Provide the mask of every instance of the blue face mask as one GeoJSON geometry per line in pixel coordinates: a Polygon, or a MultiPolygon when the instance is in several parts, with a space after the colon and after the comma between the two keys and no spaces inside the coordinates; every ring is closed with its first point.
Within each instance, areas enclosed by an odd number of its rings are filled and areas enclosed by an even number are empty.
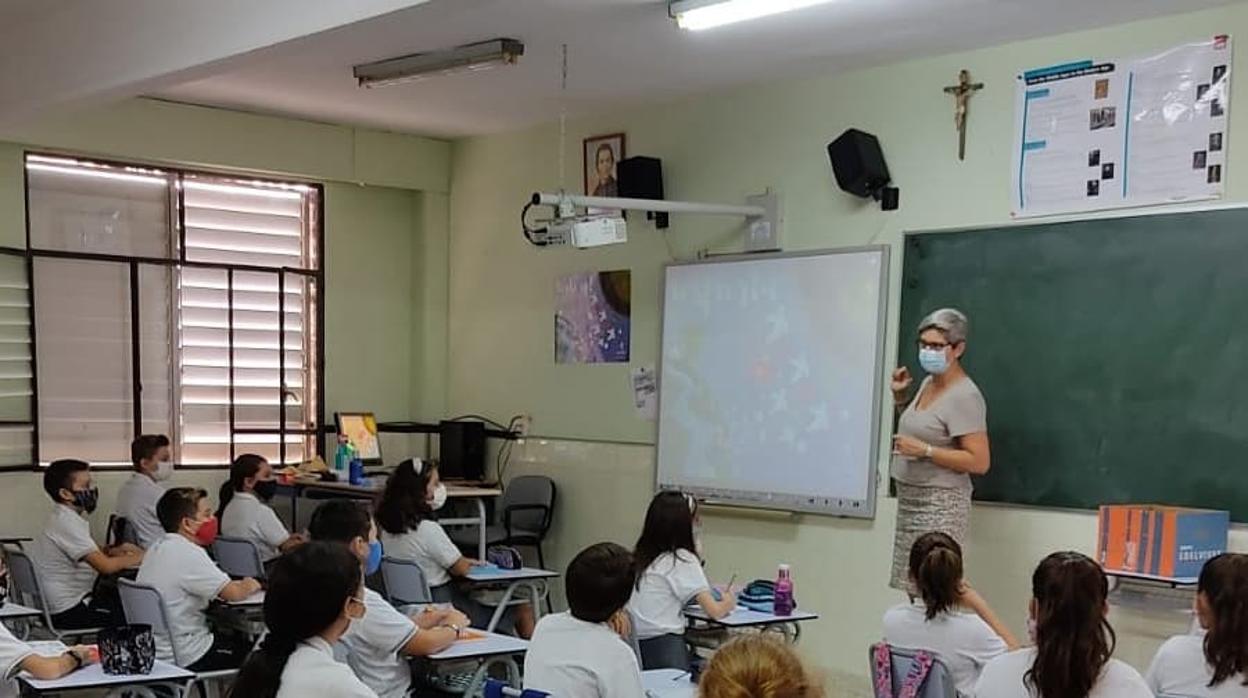
{"type": "Polygon", "coordinates": [[[933,375],[940,375],[948,370],[949,364],[945,350],[934,350],[921,348],[919,351],[919,362],[924,371],[933,375]]]}
{"type": "Polygon", "coordinates": [[[380,568],[383,554],[382,545],[378,540],[370,543],[369,557],[366,562],[366,574],[369,575],[375,574],[380,568]]]}

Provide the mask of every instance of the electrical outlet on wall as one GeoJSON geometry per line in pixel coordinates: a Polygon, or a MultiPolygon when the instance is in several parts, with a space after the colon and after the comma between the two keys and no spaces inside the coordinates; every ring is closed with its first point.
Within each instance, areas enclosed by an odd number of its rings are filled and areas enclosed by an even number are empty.
{"type": "Polygon", "coordinates": [[[522,415],[518,416],[513,425],[512,430],[521,437],[527,436],[530,430],[532,421],[532,416],[523,413],[522,415]]]}

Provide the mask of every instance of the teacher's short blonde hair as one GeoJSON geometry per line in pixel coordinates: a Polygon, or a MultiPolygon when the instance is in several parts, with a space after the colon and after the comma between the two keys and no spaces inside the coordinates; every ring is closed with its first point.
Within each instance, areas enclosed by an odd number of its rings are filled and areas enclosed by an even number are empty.
{"type": "Polygon", "coordinates": [[[955,308],[944,308],[933,311],[920,322],[918,330],[920,334],[929,329],[936,329],[942,332],[947,340],[952,344],[962,343],[966,341],[969,329],[969,320],[965,314],[955,308]]]}
{"type": "Polygon", "coordinates": [[[739,637],[727,643],[714,654],[699,680],[699,698],[823,698],[822,681],[809,673],[790,646],[774,636],[755,634],[739,637]]]}

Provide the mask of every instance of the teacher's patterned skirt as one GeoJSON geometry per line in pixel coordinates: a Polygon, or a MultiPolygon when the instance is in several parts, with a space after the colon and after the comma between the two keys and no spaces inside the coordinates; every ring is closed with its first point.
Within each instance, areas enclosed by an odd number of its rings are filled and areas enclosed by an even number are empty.
{"type": "Polygon", "coordinates": [[[908,580],[909,552],[915,540],[927,532],[942,531],[963,545],[968,530],[972,491],[952,488],[917,486],[895,481],[897,497],[897,511],[890,587],[910,592],[908,580]]]}

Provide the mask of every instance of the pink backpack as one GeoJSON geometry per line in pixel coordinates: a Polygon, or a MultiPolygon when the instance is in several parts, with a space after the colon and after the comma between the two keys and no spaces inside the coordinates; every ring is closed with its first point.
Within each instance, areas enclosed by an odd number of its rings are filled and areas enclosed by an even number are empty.
{"type": "Polygon", "coordinates": [[[934,658],[929,652],[923,651],[917,652],[896,696],[893,695],[892,656],[889,644],[881,642],[874,648],[873,659],[873,675],[876,698],[917,698],[933,666],[934,658]]]}

